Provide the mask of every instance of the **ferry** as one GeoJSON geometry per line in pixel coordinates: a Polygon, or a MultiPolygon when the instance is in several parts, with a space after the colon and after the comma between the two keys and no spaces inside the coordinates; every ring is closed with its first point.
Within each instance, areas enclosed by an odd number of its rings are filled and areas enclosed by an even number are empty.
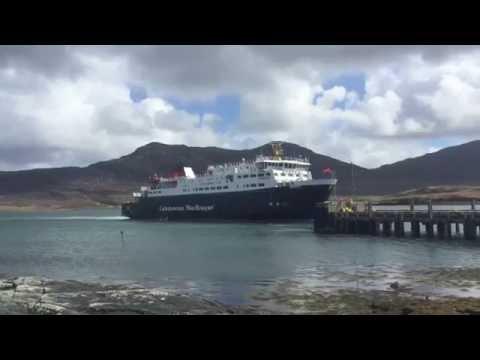
{"type": "Polygon", "coordinates": [[[324,178],[313,179],[310,169],[311,164],[306,157],[290,157],[284,156],[281,142],[271,142],[273,156],[258,155],[254,161],[242,160],[236,163],[207,166],[206,173],[197,176],[191,167],[183,167],[178,171],[166,177],[153,176],[150,180],[150,185],[141,187],[139,192],[133,193],[133,201],[122,204],[122,215],[133,219],[192,220],[245,220],[249,221],[264,220],[304,220],[313,218],[316,204],[327,201],[338,181],[331,170],[324,178]]]}

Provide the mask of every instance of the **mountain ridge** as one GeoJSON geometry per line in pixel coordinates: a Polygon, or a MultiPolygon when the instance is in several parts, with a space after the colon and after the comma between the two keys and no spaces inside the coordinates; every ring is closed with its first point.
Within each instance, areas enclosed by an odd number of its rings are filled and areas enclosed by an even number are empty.
{"type": "MultiPolygon", "coordinates": [[[[83,167],[62,167],[0,172],[0,202],[5,201],[15,202],[15,198],[34,199],[38,198],[47,199],[51,197],[56,199],[72,197],[91,200],[96,203],[116,204],[130,195],[139,186],[146,183],[149,176],[156,172],[160,175],[165,175],[181,165],[191,166],[196,173],[203,173],[208,165],[254,159],[257,154],[271,155],[272,149],[269,143],[251,149],[237,150],[211,146],[205,147],[192,147],[182,144],[170,145],[158,142],[150,142],[119,158],[97,162],[83,167]]],[[[480,185],[480,169],[475,166],[480,150],[480,140],[444,148],[434,152],[369,169],[320,154],[300,145],[283,141],[285,155],[309,156],[312,167],[312,176],[321,177],[323,168],[329,167],[335,169],[338,180],[337,193],[341,195],[383,195],[432,186],[480,185]],[[352,182],[352,169],[354,174],[352,182]]]]}

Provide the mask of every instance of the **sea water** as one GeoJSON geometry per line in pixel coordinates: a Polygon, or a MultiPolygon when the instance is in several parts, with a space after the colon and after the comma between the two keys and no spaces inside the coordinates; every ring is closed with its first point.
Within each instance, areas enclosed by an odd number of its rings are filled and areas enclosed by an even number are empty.
{"type": "MultiPolygon", "coordinates": [[[[480,241],[394,238],[342,235],[314,235],[312,222],[288,223],[215,223],[136,221],[120,216],[120,209],[86,209],[74,211],[36,212],[0,212],[0,274],[7,276],[36,276],[58,279],[109,283],[119,281],[135,282],[148,286],[160,286],[212,298],[230,304],[250,303],[257,293],[267,290],[275,291],[286,286],[294,287],[296,291],[326,291],[345,288],[384,289],[393,281],[413,284],[418,288],[448,289],[451,283],[434,283],[425,277],[438,269],[480,269],[480,241]]],[[[478,295],[479,287],[475,283],[462,292],[471,295],[478,295]]]]}

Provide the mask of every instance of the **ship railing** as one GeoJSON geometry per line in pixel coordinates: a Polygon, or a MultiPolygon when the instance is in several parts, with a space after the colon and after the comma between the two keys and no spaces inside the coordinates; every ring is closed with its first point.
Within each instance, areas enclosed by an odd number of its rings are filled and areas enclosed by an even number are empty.
{"type": "Polygon", "coordinates": [[[277,157],[261,155],[256,157],[256,162],[267,161],[296,161],[301,162],[310,163],[309,158],[305,157],[282,156],[280,159],[277,157]]]}

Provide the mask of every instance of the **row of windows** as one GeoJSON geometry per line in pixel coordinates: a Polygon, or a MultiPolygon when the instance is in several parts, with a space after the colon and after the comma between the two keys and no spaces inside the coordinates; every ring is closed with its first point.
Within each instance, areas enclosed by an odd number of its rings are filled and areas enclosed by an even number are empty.
{"type": "Polygon", "coordinates": [[[283,172],[278,175],[283,176],[294,176],[299,177],[301,176],[298,172],[296,175],[292,174],[287,174],[283,172]]]}
{"type": "MultiPolygon", "coordinates": [[[[212,187],[198,188],[194,188],[193,191],[196,192],[202,191],[217,190],[227,189],[230,187],[226,186],[218,186],[216,187],[212,187]]],[[[187,192],[188,191],[187,189],[183,189],[183,192],[187,192]]]]}
{"type": "MultiPolygon", "coordinates": [[[[247,184],[242,187],[246,188],[253,187],[257,187],[257,184],[247,184]]],[[[263,183],[259,183],[258,186],[259,187],[264,187],[264,184],[263,183]]]]}
{"type": "MultiPolygon", "coordinates": [[[[248,175],[238,175],[237,178],[240,179],[243,177],[244,178],[253,177],[251,178],[257,177],[257,174],[251,174],[250,176],[248,175]]],[[[259,172],[258,177],[262,177],[266,176],[266,177],[270,176],[270,173],[266,172],[268,173],[260,173],[259,172]]]]}
{"type": "MultiPolygon", "coordinates": [[[[216,187],[211,187],[199,188],[195,188],[194,187],[193,192],[205,191],[214,190],[218,190],[227,189],[230,187],[226,186],[220,186],[216,187]]],[[[253,188],[258,186],[259,187],[263,187],[265,186],[264,183],[261,183],[257,184],[244,184],[243,187],[246,188],[253,188]]],[[[190,190],[185,189],[181,190],[184,192],[188,192],[190,190]]]]}

